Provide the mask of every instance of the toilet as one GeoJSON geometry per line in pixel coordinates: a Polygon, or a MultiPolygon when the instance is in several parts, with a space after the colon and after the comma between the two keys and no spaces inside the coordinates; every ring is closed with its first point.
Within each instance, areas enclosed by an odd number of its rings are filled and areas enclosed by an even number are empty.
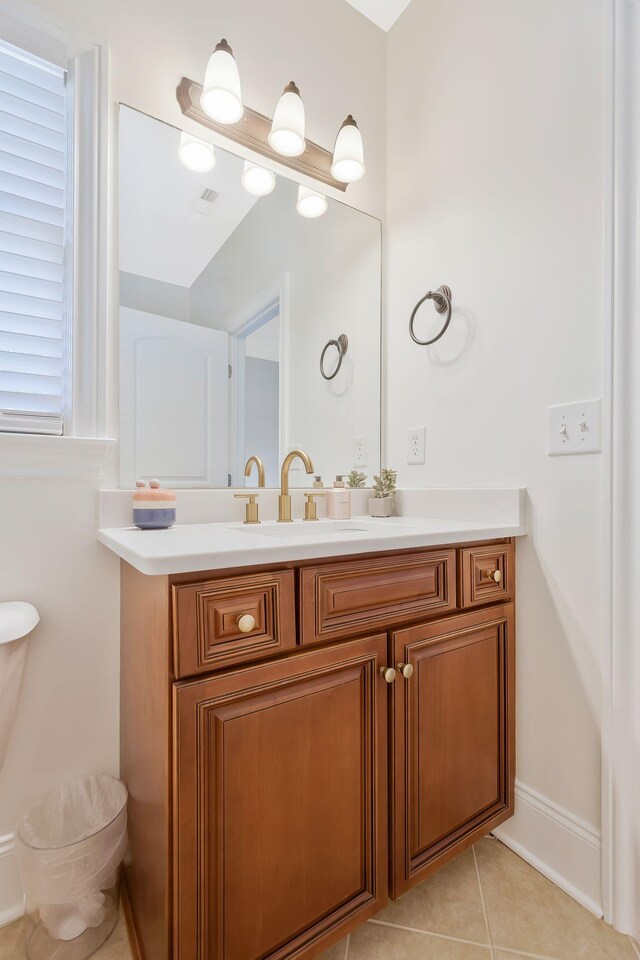
{"type": "Polygon", "coordinates": [[[17,706],[27,646],[27,638],[39,621],[39,614],[32,604],[20,601],[0,602],[0,770],[3,765],[7,750],[17,706]]]}

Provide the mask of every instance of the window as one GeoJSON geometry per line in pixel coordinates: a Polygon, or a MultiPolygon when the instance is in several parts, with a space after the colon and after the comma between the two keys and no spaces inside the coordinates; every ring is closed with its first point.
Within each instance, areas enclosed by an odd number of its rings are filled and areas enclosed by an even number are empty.
{"type": "Polygon", "coordinates": [[[65,70],[0,41],[0,432],[63,434],[69,377],[67,316],[65,239],[68,232],[68,146],[65,70]]]}

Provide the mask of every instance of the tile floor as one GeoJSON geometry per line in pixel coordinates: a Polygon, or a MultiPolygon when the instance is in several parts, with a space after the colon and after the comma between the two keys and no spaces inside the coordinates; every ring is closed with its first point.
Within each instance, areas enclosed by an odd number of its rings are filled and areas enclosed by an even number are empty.
{"type": "MultiPolygon", "coordinates": [[[[488,837],[399,900],[389,905],[350,936],[324,953],[318,960],[516,960],[526,958],[538,960],[640,960],[640,950],[631,939],[615,932],[605,923],[596,919],[497,840],[488,837]]],[[[132,960],[124,922],[122,916],[112,937],[94,956],[94,960],[132,960]]],[[[0,929],[0,960],[23,960],[22,931],[20,921],[0,929]]]]}

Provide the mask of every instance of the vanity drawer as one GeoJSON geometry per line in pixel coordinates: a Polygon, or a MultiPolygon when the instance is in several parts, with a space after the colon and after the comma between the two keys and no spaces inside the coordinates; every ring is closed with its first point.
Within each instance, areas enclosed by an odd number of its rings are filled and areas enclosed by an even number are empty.
{"type": "Polygon", "coordinates": [[[358,633],[447,612],[456,608],[455,550],[439,550],[371,560],[353,561],[307,568],[301,571],[300,624],[300,643],[306,645],[352,636],[358,633]]]}
{"type": "Polygon", "coordinates": [[[176,678],[209,672],[220,668],[265,658],[296,647],[295,623],[294,571],[280,571],[172,586],[174,638],[174,662],[176,678]],[[255,623],[246,622],[247,632],[240,630],[239,622],[241,617],[251,617],[255,623]]]}
{"type": "Polygon", "coordinates": [[[461,605],[466,608],[480,606],[484,604],[511,599],[514,591],[515,573],[513,544],[508,543],[478,547],[463,548],[460,552],[461,605]]]}

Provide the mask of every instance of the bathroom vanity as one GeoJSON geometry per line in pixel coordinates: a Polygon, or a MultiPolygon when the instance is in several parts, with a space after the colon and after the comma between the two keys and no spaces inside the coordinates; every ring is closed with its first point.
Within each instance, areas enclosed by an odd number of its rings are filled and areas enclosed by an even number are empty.
{"type": "MultiPolygon", "coordinates": [[[[445,523],[436,535],[403,539],[397,525],[383,550],[377,533],[366,545],[324,544],[317,560],[308,544],[263,536],[261,542],[293,559],[226,567],[224,547],[215,554],[215,569],[202,569],[203,557],[192,561],[196,572],[183,572],[188,561],[178,555],[179,530],[172,531],[174,554],[137,530],[100,537],[125,560],[121,569],[121,775],[129,789],[130,858],[125,872],[128,895],[142,960],[281,960],[316,956],[512,814],[515,752],[514,667],[515,539],[510,536],[474,540],[470,530],[443,543],[445,523]],[[157,555],[155,560],[134,555],[136,542],[157,555]],[[397,542],[424,544],[398,549],[397,542]]],[[[235,524],[236,539],[245,533],[235,524]]]]}
{"type": "Polygon", "coordinates": [[[119,446],[120,491],[103,492],[107,500],[121,502],[117,520],[101,518],[99,539],[121,558],[121,775],[130,792],[127,892],[142,960],[306,960],[320,953],[509,816],[514,808],[514,539],[525,529],[505,521],[500,498],[520,502],[513,491],[411,491],[417,510],[411,514],[405,490],[396,495],[397,518],[373,520],[366,516],[371,489],[350,490],[352,520],[326,521],[332,478],[358,465],[370,479],[381,470],[381,436],[381,223],[330,196],[317,220],[300,214],[300,184],[279,170],[269,195],[247,193],[244,158],[215,146],[218,164],[204,173],[181,165],[182,131],[121,105],[119,140],[120,199],[119,446]],[[177,489],[178,527],[147,532],[130,528],[130,489],[140,477],[177,489]],[[259,489],[245,489],[253,464],[259,489]]]}

